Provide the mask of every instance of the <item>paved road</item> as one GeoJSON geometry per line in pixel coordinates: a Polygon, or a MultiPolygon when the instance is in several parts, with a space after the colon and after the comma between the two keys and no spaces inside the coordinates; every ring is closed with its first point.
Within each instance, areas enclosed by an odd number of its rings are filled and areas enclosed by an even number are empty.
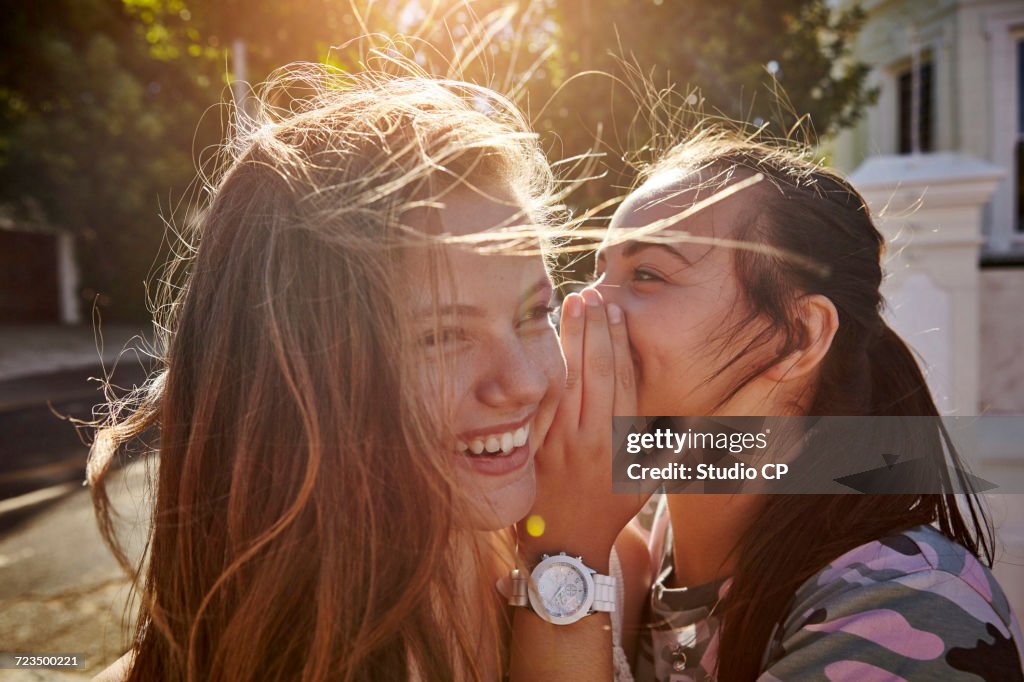
{"type": "MultiPolygon", "coordinates": [[[[0,682],[27,680],[88,680],[126,650],[124,634],[120,627],[122,613],[126,602],[128,582],[100,537],[93,513],[88,489],[72,483],[61,496],[18,517],[16,523],[0,532],[0,651],[12,653],[79,653],[85,655],[86,669],[79,671],[22,671],[0,670],[0,682]]],[[[140,462],[114,473],[109,486],[112,498],[125,519],[122,528],[136,557],[142,548],[144,472],[144,463],[140,462]]]]}
{"type": "MultiPolygon", "coordinates": [[[[94,406],[104,400],[98,382],[90,378],[102,375],[100,367],[88,367],[0,381],[0,501],[61,483],[83,480],[87,448],[82,440],[91,436],[86,432],[77,430],[73,421],[91,419],[94,406]]],[[[139,363],[126,363],[120,365],[113,379],[117,385],[129,388],[145,380],[146,370],[139,363]]]]}

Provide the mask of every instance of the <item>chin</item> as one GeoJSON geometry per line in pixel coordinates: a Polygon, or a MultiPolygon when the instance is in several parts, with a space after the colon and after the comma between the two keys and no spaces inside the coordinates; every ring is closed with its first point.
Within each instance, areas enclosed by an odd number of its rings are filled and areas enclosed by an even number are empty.
{"type": "Polygon", "coordinates": [[[534,503],[536,492],[536,483],[535,474],[531,467],[530,471],[518,479],[504,486],[483,493],[478,503],[472,504],[469,514],[470,518],[469,526],[474,530],[493,531],[509,527],[527,516],[534,503]]]}

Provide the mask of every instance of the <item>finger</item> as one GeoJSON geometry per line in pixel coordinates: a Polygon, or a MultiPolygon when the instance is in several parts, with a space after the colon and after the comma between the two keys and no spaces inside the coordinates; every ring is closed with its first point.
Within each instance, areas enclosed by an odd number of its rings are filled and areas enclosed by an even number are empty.
{"type": "Polygon", "coordinates": [[[624,312],[616,303],[610,303],[605,307],[609,325],[611,344],[613,352],[615,372],[615,386],[613,414],[617,416],[632,416],[636,414],[637,405],[634,367],[624,312]]]}
{"type": "Polygon", "coordinates": [[[615,375],[615,364],[604,304],[598,291],[594,289],[585,289],[582,295],[586,303],[586,316],[583,357],[583,391],[580,420],[580,431],[602,435],[610,428],[614,397],[615,375]]]}
{"type": "Polygon", "coordinates": [[[568,428],[575,434],[579,425],[583,386],[583,368],[585,317],[585,302],[579,294],[571,293],[563,300],[560,327],[560,340],[566,364],[566,380],[552,428],[568,428]]]}

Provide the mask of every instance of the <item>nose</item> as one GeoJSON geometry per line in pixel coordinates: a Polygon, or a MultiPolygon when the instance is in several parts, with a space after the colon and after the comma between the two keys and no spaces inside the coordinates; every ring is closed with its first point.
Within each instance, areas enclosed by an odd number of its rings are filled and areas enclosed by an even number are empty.
{"type": "Polygon", "coordinates": [[[536,353],[531,353],[518,336],[514,336],[503,343],[497,343],[492,346],[488,354],[487,369],[483,379],[477,383],[477,398],[486,405],[497,408],[515,408],[539,403],[549,390],[549,380],[540,356],[536,353]]]}
{"type": "Polygon", "coordinates": [[[599,292],[605,304],[611,303],[615,303],[624,309],[624,298],[622,295],[622,286],[610,283],[606,272],[592,284],[587,288],[593,288],[599,292]]]}

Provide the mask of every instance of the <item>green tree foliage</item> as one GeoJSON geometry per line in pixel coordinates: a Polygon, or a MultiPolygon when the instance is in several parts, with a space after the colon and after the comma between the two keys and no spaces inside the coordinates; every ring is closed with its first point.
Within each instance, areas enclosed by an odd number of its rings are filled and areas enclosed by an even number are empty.
{"type": "Polygon", "coordinates": [[[41,3],[3,1],[5,21],[0,31],[6,56],[0,63],[0,201],[17,206],[29,200],[41,206],[50,221],[75,233],[83,272],[83,297],[88,305],[96,296],[110,318],[144,316],[142,282],[150,276],[165,229],[161,215],[184,219],[179,206],[200,164],[221,141],[230,113],[217,105],[230,98],[235,40],[244,43],[248,81],[258,83],[276,67],[294,60],[327,60],[343,68],[358,68],[368,43],[352,40],[369,32],[412,34],[408,50],[427,71],[470,79],[512,94],[546,137],[553,160],[585,152],[599,135],[608,175],[571,198],[582,209],[621,194],[632,178],[627,155],[646,146],[670,113],[698,88],[702,109],[736,119],[762,122],[779,135],[801,120],[822,136],[852,124],[875,95],[864,86],[867,67],[850,58],[850,45],[864,18],[860,8],[832,12],[824,0],[782,0],[772,3],[735,0],[536,0],[514,7],[498,1],[379,0],[368,4],[320,0],[269,2],[230,0],[59,0],[41,3]],[[641,83],[676,86],[672,107],[658,107],[652,94],[636,96],[641,83]],[[772,94],[781,85],[789,99],[772,94]],[[592,70],[604,75],[573,75],[592,70]]]}
{"type": "Polygon", "coordinates": [[[28,201],[40,207],[50,223],[70,230],[75,235],[83,287],[83,304],[87,312],[94,299],[113,318],[140,317],[144,312],[143,282],[148,276],[164,233],[158,210],[173,200],[172,188],[184,189],[194,176],[193,139],[204,110],[220,96],[215,70],[188,67],[154,58],[142,27],[117,4],[102,0],[56,0],[45,3],[7,3],[2,32],[5,55],[0,71],[0,198],[17,209],[28,201]]]}
{"type": "MultiPolygon", "coordinates": [[[[551,120],[550,125],[564,130],[602,131],[609,153],[611,175],[601,193],[607,194],[613,186],[628,185],[631,179],[629,164],[622,163],[621,156],[641,151],[650,143],[655,151],[666,143],[654,136],[672,132],[672,119],[684,109],[764,127],[768,136],[796,138],[811,145],[854,123],[878,95],[865,84],[870,67],[852,56],[853,43],[866,15],[856,3],[835,11],[826,0],[780,0],[768,3],[751,0],[556,0],[556,8],[570,72],[596,70],[616,75],[620,84],[601,86],[599,78],[572,89],[573,106],[559,109],[563,122],[551,120]]],[[[571,144],[575,150],[584,140],[571,144]]]]}

